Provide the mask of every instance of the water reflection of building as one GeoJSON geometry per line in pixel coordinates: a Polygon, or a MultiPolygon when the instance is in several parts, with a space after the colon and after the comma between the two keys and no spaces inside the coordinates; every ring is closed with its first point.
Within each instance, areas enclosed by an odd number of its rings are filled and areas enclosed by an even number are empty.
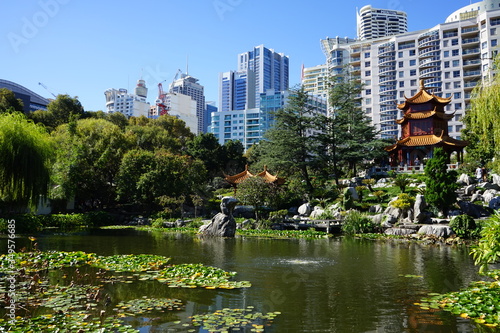
{"type": "Polygon", "coordinates": [[[403,113],[403,117],[395,121],[401,126],[401,138],[393,145],[386,147],[385,150],[391,154],[391,164],[395,165],[399,162],[404,164],[411,165],[417,164],[427,158],[431,158],[435,147],[442,147],[449,156],[455,151],[458,155],[458,160],[462,162],[463,148],[468,144],[464,141],[454,139],[449,136],[448,125],[448,121],[454,117],[454,113],[445,113],[444,109],[451,101],[451,97],[445,98],[437,96],[428,92],[421,80],[420,91],[410,98],[405,97],[405,101],[397,106],[403,113]]]}

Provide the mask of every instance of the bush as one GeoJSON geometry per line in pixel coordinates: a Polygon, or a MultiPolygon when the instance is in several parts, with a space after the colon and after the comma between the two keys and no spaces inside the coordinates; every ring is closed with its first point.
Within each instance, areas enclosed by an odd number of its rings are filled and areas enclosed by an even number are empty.
{"type": "Polygon", "coordinates": [[[400,193],[397,200],[393,201],[391,204],[392,207],[397,208],[402,210],[406,210],[414,206],[415,198],[405,193],[400,193]]]}
{"type": "Polygon", "coordinates": [[[164,226],[164,221],[165,221],[164,219],[160,217],[161,218],[157,218],[152,222],[151,226],[154,228],[163,228],[164,226]]]}
{"type": "Polygon", "coordinates": [[[375,231],[375,225],[371,219],[366,215],[360,212],[355,210],[350,210],[346,215],[342,224],[342,232],[348,235],[352,235],[362,233],[370,233],[375,231]]]}
{"type": "Polygon", "coordinates": [[[480,236],[480,229],[481,231],[480,225],[476,224],[475,219],[468,215],[460,215],[455,217],[451,220],[449,225],[453,230],[456,234],[458,236],[462,238],[476,238],[480,236]]]}
{"type": "Polygon", "coordinates": [[[344,192],[343,197],[343,206],[345,210],[349,210],[353,208],[354,206],[354,201],[352,196],[350,192],[346,189],[344,192]]]}
{"type": "Polygon", "coordinates": [[[273,211],[269,213],[269,218],[272,222],[276,223],[283,222],[285,218],[288,214],[288,211],[284,209],[284,210],[273,211]]]}

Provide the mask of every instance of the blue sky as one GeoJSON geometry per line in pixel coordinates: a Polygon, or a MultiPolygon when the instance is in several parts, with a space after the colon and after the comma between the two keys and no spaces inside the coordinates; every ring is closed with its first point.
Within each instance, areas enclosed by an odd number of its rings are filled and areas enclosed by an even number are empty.
{"type": "Polygon", "coordinates": [[[38,82],[45,84],[51,92],[78,96],[86,111],[105,109],[104,91],[109,88],[134,88],[136,82],[142,75],[149,89],[148,101],[153,103],[157,94],[157,84],[162,81],[168,86],[178,69],[186,71],[186,59],[189,59],[189,74],[196,76],[205,87],[206,99],[218,102],[218,73],[236,69],[238,54],[250,50],[255,46],[262,44],[290,57],[290,85],[300,84],[300,69],[303,63],[307,68],[324,63],[325,59],[320,46],[320,39],[327,37],[356,37],[356,9],[368,4],[376,8],[405,10],[408,14],[409,31],[429,28],[443,22],[450,13],[471,3],[467,0],[451,1],[412,0],[356,1],[320,0],[298,1],[270,0],[144,0],[139,1],[95,0],[28,0],[16,1],[0,0],[0,78],[14,81],[46,97],[52,97],[38,82]]]}

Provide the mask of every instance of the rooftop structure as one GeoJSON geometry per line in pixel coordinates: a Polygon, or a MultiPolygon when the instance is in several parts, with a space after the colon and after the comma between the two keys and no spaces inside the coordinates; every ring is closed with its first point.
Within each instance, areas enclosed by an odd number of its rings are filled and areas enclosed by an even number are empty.
{"type": "Polygon", "coordinates": [[[5,88],[13,92],[16,98],[21,99],[24,105],[24,112],[26,113],[33,112],[37,110],[47,110],[47,107],[50,101],[49,99],[43,97],[29,89],[21,85],[8,80],[0,79],[0,88],[5,88]]]}
{"type": "Polygon", "coordinates": [[[369,4],[361,8],[357,15],[357,26],[358,38],[361,40],[372,39],[404,33],[408,31],[407,24],[407,14],[402,11],[383,9],[372,8],[369,4]]]}

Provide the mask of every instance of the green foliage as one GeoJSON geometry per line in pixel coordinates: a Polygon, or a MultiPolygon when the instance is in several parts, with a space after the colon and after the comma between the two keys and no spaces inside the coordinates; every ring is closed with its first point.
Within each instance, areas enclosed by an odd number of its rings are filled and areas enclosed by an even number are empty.
{"type": "Polygon", "coordinates": [[[23,108],[24,106],[22,100],[16,98],[14,93],[8,89],[6,88],[0,88],[0,114],[1,114],[6,112],[11,113],[16,111],[23,112],[23,108]]]}
{"type": "Polygon", "coordinates": [[[447,171],[447,153],[441,148],[435,148],[434,150],[433,157],[425,164],[426,184],[426,199],[427,203],[437,208],[446,216],[448,211],[456,202],[457,195],[455,190],[458,188],[456,171],[447,171]]]}
{"type": "Polygon", "coordinates": [[[415,198],[406,193],[401,193],[398,195],[398,199],[392,202],[391,201],[391,206],[402,210],[407,210],[414,206],[415,200],[415,198]]]}
{"type": "Polygon", "coordinates": [[[349,210],[353,208],[354,206],[354,200],[352,196],[350,191],[347,189],[345,189],[343,195],[342,201],[344,209],[345,210],[349,210]]]}
{"type": "Polygon", "coordinates": [[[476,246],[473,247],[471,252],[475,260],[476,265],[480,266],[480,273],[485,273],[488,269],[488,265],[498,262],[500,258],[500,214],[497,210],[490,218],[483,222],[482,229],[480,232],[481,238],[476,246]]]}
{"type": "Polygon", "coordinates": [[[411,184],[412,180],[409,175],[402,173],[401,174],[397,174],[395,179],[394,180],[394,185],[399,187],[402,193],[404,193],[408,185],[411,184]]]}
{"type": "Polygon", "coordinates": [[[288,214],[288,210],[284,209],[283,210],[273,211],[269,213],[269,218],[272,222],[276,223],[283,222],[286,217],[288,214]]]}
{"type": "Polygon", "coordinates": [[[481,228],[479,224],[476,224],[474,218],[468,215],[460,215],[452,218],[449,225],[452,228],[456,235],[462,238],[475,238],[479,237],[481,228]]]}
{"type": "Polygon", "coordinates": [[[358,211],[354,210],[347,211],[347,213],[342,223],[342,232],[347,235],[353,235],[363,233],[370,233],[374,232],[376,226],[369,217],[358,211]]]}
{"type": "Polygon", "coordinates": [[[359,202],[363,202],[364,192],[367,188],[366,186],[356,186],[355,188],[359,198],[359,202]]]}
{"type": "Polygon", "coordinates": [[[46,195],[48,190],[48,185],[50,177],[50,165],[53,160],[54,148],[53,142],[43,127],[36,125],[31,121],[27,120],[22,113],[5,114],[0,114],[0,203],[3,202],[25,204],[29,202],[36,204],[40,195],[46,195]]]}
{"type": "Polygon", "coordinates": [[[267,183],[263,178],[259,177],[249,177],[239,184],[237,189],[236,198],[242,203],[248,205],[253,206],[255,211],[256,220],[258,223],[262,210],[263,206],[273,206],[279,190],[277,186],[273,184],[267,183]]]}
{"type": "Polygon", "coordinates": [[[381,203],[384,199],[386,196],[386,192],[381,190],[376,190],[378,191],[373,192],[373,195],[377,198],[377,202],[381,203]]]}

